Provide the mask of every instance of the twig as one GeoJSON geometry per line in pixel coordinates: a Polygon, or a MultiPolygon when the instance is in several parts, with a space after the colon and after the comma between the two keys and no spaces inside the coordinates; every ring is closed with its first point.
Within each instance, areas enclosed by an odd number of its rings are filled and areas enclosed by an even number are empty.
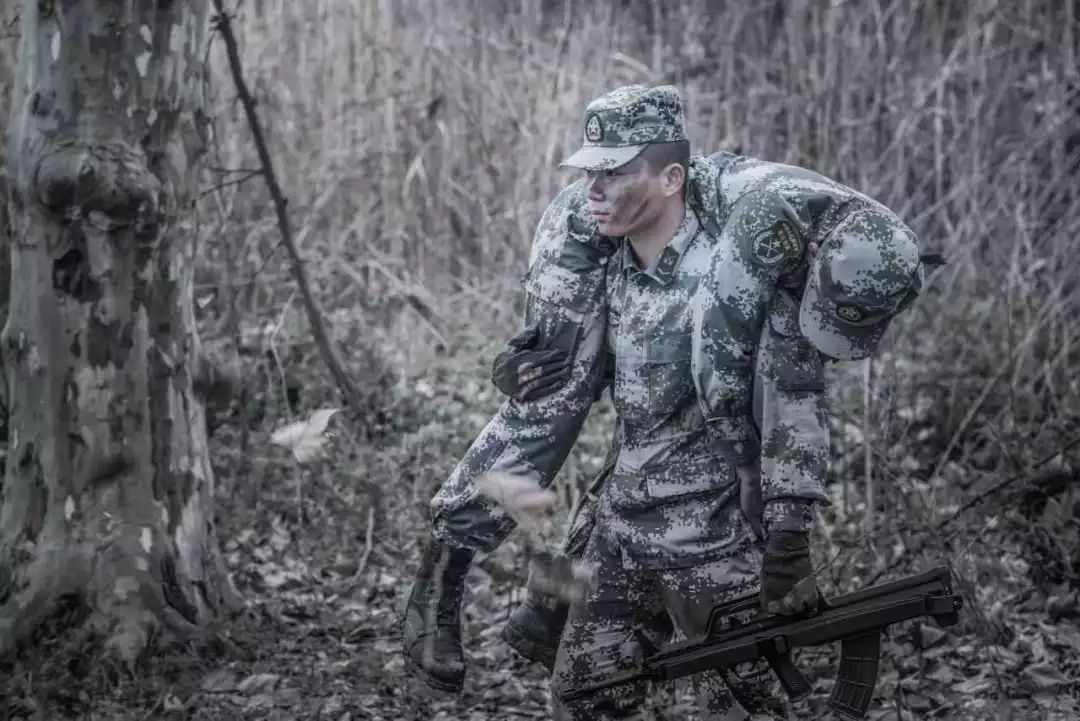
{"type": "Polygon", "coordinates": [[[374,505],[369,506],[366,520],[365,547],[355,572],[344,583],[342,587],[343,593],[350,594],[359,586],[362,576],[366,569],[369,559],[375,548],[374,525],[374,505]]]}
{"type": "Polygon", "coordinates": [[[224,10],[222,0],[213,0],[214,7],[217,12],[213,22],[225,42],[231,73],[251,130],[265,180],[275,207],[278,227],[284,244],[290,256],[292,273],[298,287],[312,331],[324,362],[354,414],[360,409],[362,395],[354,382],[345,370],[332,344],[323,315],[312,292],[306,270],[293,237],[287,210],[287,201],[278,182],[261,124],[255,109],[256,103],[248,88],[244,77],[236,39],[231,26],[231,18],[224,10]]]}
{"type": "Polygon", "coordinates": [[[256,170],[248,173],[239,178],[220,183],[200,192],[199,199],[216,192],[227,187],[241,185],[252,178],[263,174],[261,170],[256,170]]]}
{"type": "Polygon", "coordinates": [[[206,169],[211,172],[227,175],[232,174],[262,174],[262,168],[228,168],[221,166],[216,166],[206,165],[206,169]]]}
{"type": "Polygon", "coordinates": [[[1004,480],[970,499],[947,518],[940,522],[938,530],[943,530],[967,511],[984,502],[991,496],[995,495],[1016,482],[1028,478],[1031,472],[1036,470],[1056,459],[1080,444],[1080,437],[1074,439],[1058,450],[1042,459],[1026,471],[1004,480]]]}
{"type": "MultiPolygon", "coordinates": [[[[1000,698],[1004,699],[1008,697],[1004,682],[994,657],[999,650],[999,644],[991,637],[985,639],[984,649],[987,654],[987,659],[994,675],[1000,698]]],[[[989,635],[993,633],[992,625],[987,617],[977,597],[973,592],[964,602],[976,613],[989,635]]],[[[954,577],[959,578],[959,575],[952,563],[948,563],[949,569],[954,577]]]]}
{"type": "Polygon", "coordinates": [[[871,416],[872,402],[872,360],[868,357],[863,363],[863,432],[866,515],[864,519],[864,526],[870,550],[875,551],[873,541],[875,529],[875,517],[876,513],[875,492],[873,473],[873,461],[871,416]]]}
{"type": "Polygon", "coordinates": [[[365,548],[362,555],[357,569],[350,580],[349,584],[350,586],[361,578],[365,570],[374,546],[374,506],[369,506],[366,522],[365,548]]]}

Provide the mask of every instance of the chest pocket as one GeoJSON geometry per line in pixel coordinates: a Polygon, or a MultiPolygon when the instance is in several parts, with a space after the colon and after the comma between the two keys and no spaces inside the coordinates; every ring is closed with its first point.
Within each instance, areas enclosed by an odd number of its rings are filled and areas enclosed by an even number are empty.
{"type": "Polygon", "coordinates": [[[788,297],[782,293],[777,293],[769,307],[769,321],[775,355],[774,364],[775,379],[778,390],[791,392],[806,391],[822,391],[825,387],[824,364],[820,354],[800,331],[798,316],[798,306],[788,297]]]}
{"type": "Polygon", "coordinates": [[[603,297],[604,281],[604,268],[598,264],[595,269],[576,272],[552,263],[533,265],[525,279],[527,325],[537,325],[540,335],[540,347],[548,349],[559,349],[573,355],[577,349],[585,324],[603,307],[599,300],[603,297]]]}
{"type": "Polygon", "coordinates": [[[691,334],[686,332],[671,332],[646,340],[643,368],[649,414],[660,416],[667,416],[678,410],[692,393],[690,354],[691,350],[691,334]]]}

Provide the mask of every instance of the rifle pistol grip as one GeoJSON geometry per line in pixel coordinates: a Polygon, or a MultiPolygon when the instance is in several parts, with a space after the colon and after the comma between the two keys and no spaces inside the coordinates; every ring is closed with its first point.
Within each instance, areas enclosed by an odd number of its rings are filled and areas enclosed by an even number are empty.
{"type": "Polygon", "coordinates": [[[780,635],[757,641],[759,655],[765,658],[791,700],[796,701],[803,699],[812,692],[812,686],[804,675],[794,664],[791,657],[790,647],[785,636],[780,635]]]}

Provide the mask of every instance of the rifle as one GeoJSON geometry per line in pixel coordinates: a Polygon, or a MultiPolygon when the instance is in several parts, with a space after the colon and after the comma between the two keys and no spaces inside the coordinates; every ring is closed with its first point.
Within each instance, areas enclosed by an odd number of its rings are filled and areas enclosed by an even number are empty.
{"type": "Polygon", "coordinates": [[[599,683],[571,690],[565,697],[568,702],[604,689],[643,680],[671,680],[713,669],[730,667],[765,658],[789,697],[798,701],[811,693],[812,686],[791,660],[791,650],[841,641],[840,663],[829,705],[840,715],[851,720],[865,717],[876,685],[881,645],[881,630],[895,623],[927,615],[943,627],[958,623],[963,598],[953,593],[949,569],[939,568],[819,602],[818,613],[811,617],[795,617],[760,613],[741,624],[735,616],[760,608],[757,593],[743,596],[713,608],[704,634],[700,638],[669,644],[645,659],[638,669],[617,675],[599,683]]]}

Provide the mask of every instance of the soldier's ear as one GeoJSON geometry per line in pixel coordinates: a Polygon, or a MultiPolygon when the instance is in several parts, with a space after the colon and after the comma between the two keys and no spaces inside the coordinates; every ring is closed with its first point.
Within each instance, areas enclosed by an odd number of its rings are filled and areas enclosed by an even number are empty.
{"type": "Polygon", "coordinates": [[[669,197],[673,195],[682,193],[686,179],[686,171],[682,164],[678,163],[672,163],[664,168],[661,175],[663,186],[663,190],[665,197],[669,197]]]}

